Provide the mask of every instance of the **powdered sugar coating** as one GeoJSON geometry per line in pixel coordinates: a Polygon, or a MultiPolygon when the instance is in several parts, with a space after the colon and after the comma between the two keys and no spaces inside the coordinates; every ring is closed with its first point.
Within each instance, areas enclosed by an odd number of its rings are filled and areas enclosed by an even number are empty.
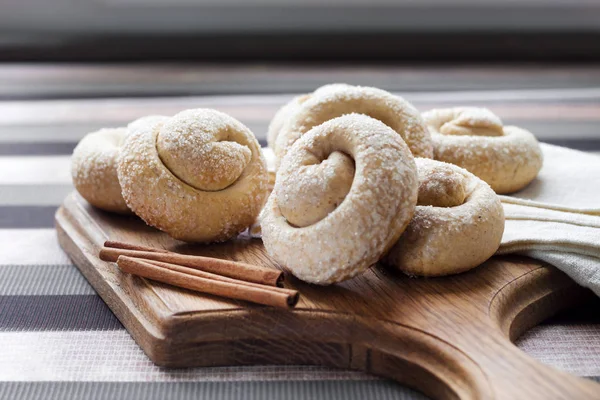
{"type": "Polygon", "coordinates": [[[499,247],[504,229],[504,214],[500,199],[486,183],[464,169],[451,164],[417,157],[416,162],[419,179],[419,204],[423,204],[421,196],[432,198],[436,196],[445,195],[445,189],[451,189],[448,206],[417,205],[415,213],[406,230],[383,261],[409,275],[438,276],[459,273],[478,266],[494,254],[499,247]],[[463,186],[459,191],[451,186],[463,186]],[[447,185],[453,179],[454,185],[447,185]],[[459,200],[464,194],[464,201],[459,200]],[[442,182],[437,181],[442,177],[442,182]]]}
{"type": "Polygon", "coordinates": [[[282,214],[290,224],[299,227],[311,225],[323,219],[341,203],[349,192],[354,179],[355,169],[353,159],[342,152],[334,151],[324,160],[313,158],[304,160],[305,164],[300,166],[298,170],[290,171],[289,169],[279,174],[276,182],[278,197],[278,205],[282,214]]]}
{"type": "Polygon", "coordinates": [[[465,175],[457,174],[453,169],[443,168],[433,168],[427,169],[423,168],[419,171],[420,177],[419,184],[418,205],[440,207],[453,207],[463,204],[467,195],[466,190],[467,188],[465,175]]]}
{"type": "Polygon", "coordinates": [[[140,130],[146,130],[148,125],[151,125],[160,122],[165,122],[171,117],[160,115],[150,115],[141,117],[131,122],[127,125],[128,134],[134,133],[140,130]]]}
{"type": "Polygon", "coordinates": [[[436,109],[423,113],[423,117],[431,132],[434,144],[435,159],[455,164],[464,168],[485,181],[499,194],[510,193],[520,190],[532,181],[537,175],[543,164],[543,156],[538,141],[529,131],[513,126],[503,126],[500,118],[487,109],[471,107],[459,107],[444,109],[436,109]]]}
{"type": "MultiPolygon", "coordinates": [[[[285,268],[300,279],[317,284],[329,284],[348,279],[362,272],[377,262],[402,233],[413,214],[417,199],[417,175],[413,156],[405,143],[395,131],[381,122],[365,115],[351,114],[330,120],[310,130],[294,144],[282,162],[278,175],[296,176],[296,185],[306,186],[302,180],[315,178],[303,173],[303,166],[319,163],[335,151],[345,154],[354,160],[355,172],[350,190],[341,203],[323,219],[304,227],[295,227],[289,224],[278,205],[282,187],[278,178],[274,190],[260,216],[263,240],[267,252],[285,268]]],[[[301,193],[318,201],[322,193],[301,193]]],[[[293,185],[293,180],[285,181],[293,185]]]]}
{"type": "Polygon", "coordinates": [[[312,93],[297,96],[284,105],[276,112],[269,125],[267,135],[267,143],[270,148],[275,149],[276,145],[276,140],[283,127],[289,118],[290,119],[299,109],[301,105],[313,95],[315,94],[318,96],[320,92],[336,89],[348,88],[352,86],[342,83],[335,83],[322,86],[318,88],[312,93]]]}
{"type": "MultiPolygon", "coordinates": [[[[267,179],[266,164],[258,143],[251,131],[238,121],[223,113],[213,110],[200,109],[184,111],[172,117],[156,117],[132,123],[135,129],[131,129],[119,161],[118,173],[125,200],[130,208],[148,224],[166,232],[177,239],[193,242],[210,242],[227,240],[250,226],[260,211],[267,194],[267,179]],[[230,167],[224,160],[232,160],[220,150],[213,153],[210,146],[198,147],[198,142],[205,143],[211,140],[217,141],[223,138],[250,151],[251,155],[249,161],[236,179],[221,190],[202,190],[188,184],[176,176],[160,158],[169,158],[170,163],[175,163],[179,171],[195,171],[200,174],[210,170],[179,165],[195,162],[203,165],[203,157],[225,169],[237,170],[237,165],[230,167]],[[160,155],[157,146],[164,131],[167,136],[160,155]],[[180,153],[173,157],[163,154],[174,148],[180,153]],[[188,154],[186,146],[191,147],[191,159],[182,158],[181,154],[188,154]]],[[[197,180],[193,177],[186,177],[196,182],[222,182],[221,176],[232,176],[230,171],[216,177],[203,177],[197,180]]]]}
{"type": "Polygon", "coordinates": [[[341,84],[323,86],[317,90],[292,113],[284,124],[277,138],[274,150],[278,160],[282,159],[295,141],[312,128],[330,119],[352,113],[364,114],[381,121],[400,134],[414,156],[427,157],[433,157],[433,147],[430,135],[418,111],[408,102],[402,98],[380,89],[369,87],[364,87],[341,84]]]}
{"type": "Polygon", "coordinates": [[[86,135],[75,147],[71,161],[71,170],[73,182],[76,189],[88,202],[97,207],[108,211],[120,213],[131,213],[121,193],[121,189],[117,175],[117,160],[127,132],[126,128],[106,128],[86,135]]]}
{"type": "Polygon", "coordinates": [[[243,142],[245,132],[236,129],[227,118],[217,111],[208,109],[185,110],[164,123],[158,136],[156,146],[161,160],[172,173],[184,182],[197,189],[204,191],[217,191],[225,189],[238,179],[246,168],[252,157],[252,153],[249,147],[237,141],[243,142]]]}
{"type": "Polygon", "coordinates": [[[277,137],[280,133],[281,129],[289,117],[299,108],[302,103],[310,97],[309,93],[304,95],[296,96],[291,100],[280,108],[273,117],[269,125],[267,133],[267,143],[270,148],[274,148],[277,137]]]}

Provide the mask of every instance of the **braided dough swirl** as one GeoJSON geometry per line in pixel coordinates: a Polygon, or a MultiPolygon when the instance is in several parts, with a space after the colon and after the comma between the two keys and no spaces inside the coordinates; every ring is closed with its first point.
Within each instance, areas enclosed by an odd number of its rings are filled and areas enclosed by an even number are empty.
{"type": "Polygon", "coordinates": [[[130,124],[130,132],[119,160],[118,173],[125,200],[130,208],[148,224],[166,232],[176,239],[193,242],[224,241],[236,235],[252,224],[264,203],[267,193],[267,179],[266,165],[259,144],[250,130],[238,121],[223,113],[208,109],[185,110],[171,118],[156,116],[143,118],[130,124]]]}
{"type": "Polygon", "coordinates": [[[86,135],[78,144],[74,150],[71,162],[71,172],[74,185],[76,189],[90,204],[107,211],[126,214],[131,212],[122,196],[117,174],[117,161],[127,133],[127,128],[106,128],[86,135]]]}
{"type": "Polygon", "coordinates": [[[377,88],[354,86],[343,84],[331,84],[320,88],[310,95],[294,102],[276,118],[276,127],[280,124],[280,118],[288,118],[282,125],[278,134],[272,133],[276,137],[274,149],[277,160],[281,161],[292,145],[304,134],[312,128],[329,120],[346,114],[355,113],[363,114],[381,121],[390,127],[402,137],[414,156],[431,158],[434,154],[430,135],[418,111],[407,101],[386,91],[377,88]]]}
{"type": "Polygon", "coordinates": [[[406,230],[383,261],[409,275],[438,276],[459,273],[478,266],[494,254],[498,250],[504,229],[504,212],[499,198],[487,184],[466,170],[454,165],[434,160],[416,158],[418,172],[419,184],[418,204],[415,213],[406,230]]]}
{"type": "Polygon", "coordinates": [[[543,156],[538,141],[529,131],[513,126],[503,126],[501,119],[486,108],[458,107],[445,109],[436,109],[423,113],[423,117],[432,135],[435,155],[434,159],[454,164],[466,169],[486,182],[499,194],[511,193],[520,190],[532,181],[538,175],[543,163],[543,156]]]}
{"type": "Polygon", "coordinates": [[[417,198],[417,178],[414,160],[407,146],[398,134],[382,122],[364,115],[351,114],[330,120],[310,130],[293,145],[281,164],[274,190],[261,214],[262,237],[267,252],[281,265],[303,281],[319,284],[329,284],[351,278],[374,265],[400,236],[413,214],[417,198]]]}

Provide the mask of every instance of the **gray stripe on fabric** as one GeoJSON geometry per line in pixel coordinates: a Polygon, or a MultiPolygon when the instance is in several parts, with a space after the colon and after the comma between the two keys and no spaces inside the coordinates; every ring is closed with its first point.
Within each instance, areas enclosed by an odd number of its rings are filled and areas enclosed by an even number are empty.
{"type": "Polygon", "coordinates": [[[9,228],[50,228],[54,227],[54,216],[58,206],[0,206],[0,229],[9,228]]]}
{"type": "MultiPolygon", "coordinates": [[[[115,127],[119,125],[111,121],[104,121],[84,123],[74,122],[67,123],[47,122],[42,122],[34,124],[30,122],[26,123],[4,124],[0,121],[0,143],[7,143],[14,142],[17,137],[21,143],[34,143],[38,141],[58,142],[77,142],[88,133],[93,132],[103,127],[115,127]]],[[[120,121],[123,126],[129,121],[120,121]]],[[[0,102],[0,109],[3,107],[0,102]]]]}
{"type": "Polygon", "coordinates": [[[47,141],[51,138],[47,138],[47,133],[40,136],[40,141],[32,142],[0,142],[0,156],[8,155],[12,156],[19,155],[68,155],[73,153],[73,150],[77,143],[76,141],[62,142],[57,142],[47,141]]]}
{"type": "Polygon", "coordinates": [[[21,206],[59,206],[68,194],[73,190],[73,186],[69,182],[64,184],[5,184],[1,185],[0,196],[0,206],[12,205],[21,206]]]}
{"type": "MultiPolygon", "coordinates": [[[[39,155],[71,155],[77,143],[76,141],[66,142],[50,142],[46,132],[40,134],[40,141],[34,142],[10,142],[2,143],[0,140],[0,156],[7,155],[20,155],[24,156],[39,155]]],[[[547,143],[584,151],[596,151],[600,150],[600,139],[592,138],[572,139],[568,138],[560,139],[545,140],[547,143]]],[[[265,138],[257,138],[262,147],[268,146],[265,138]]],[[[266,126],[261,125],[260,128],[266,131],[266,126]]]]}
{"type": "MultiPolygon", "coordinates": [[[[47,131],[43,131],[39,133],[39,140],[31,142],[23,141],[0,142],[0,156],[21,156],[44,155],[71,155],[78,142],[77,140],[67,141],[59,141],[53,142],[47,131]]],[[[267,145],[266,139],[260,139],[259,142],[263,147],[267,145]]]]}
{"type": "Polygon", "coordinates": [[[90,331],[124,329],[122,325],[98,295],[60,295],[56,296],[50,295],[34,296],[18,295],[16,296],[0,296],[0,331],[90,331]]]}
{"type": "Polygon", "coordinates": [[[74,265],[0,265],[0,296],[31,295],[94,295],[95,291],[74,265]]]}
{"type": "Polygon", "coordinates": [[[566,137],[573,141],[586,140],[592,140],[597,138],[598,134],[598,121],[564,120],[555,120],[533,119],[527,120],[515,118],[503,118],[502,120],[505,126],[510,125],[514,125],[531,131],[539,141],[546,142],[551,142],[555,140],[562,140],[566,137]]]}
{"type": "Polygon", "coordinates": [[[600,139],[583,139],[579,140],[567,139],[555,139],[553,140],[547,140],[544,142],[551,144],[578,150],[583,151],[589,151],[593,152],[600,151],[600,139]]]}
{"type": "Polygon", "coordinates": [[[133,400],[166,400],[170,399],[187,400],[207,399],[216,400],[260,400],[265,399],[284,400],[325,399],[361,400],[366,399],[391,400],[417,400],[428,399],[423,394],[390,381],[256,381],[252,382],[196,382],[174,383],[120,382],[0,382],[0,399],[39,400],[62,400],[79,399],[102,400],[122,399],[133,400]]]}

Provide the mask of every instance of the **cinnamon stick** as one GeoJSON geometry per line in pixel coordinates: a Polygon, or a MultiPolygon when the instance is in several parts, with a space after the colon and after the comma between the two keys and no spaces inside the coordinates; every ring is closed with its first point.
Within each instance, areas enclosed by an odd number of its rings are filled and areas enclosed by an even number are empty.
{"type": "Polygon", "coordinates": [[[170,269],[160,267],[147,261],[121,255],[117,260],[117,264],[122,271],[157,281],[192,290],[233,299],[243,300],[259,304],[267,305],[284,308],[290,308],[296,306],[299,296],[298,292],[288,293],[279,289],[267,287],[256,287],[228,282],[187,274],[170,269]]]}
{"type": "Polygon", "coordinates": [[[136,258],[134,258],[135,260],[142,261],[155,265],[159,267],[199,277],[242,285],[277,291],[294,295],[298,292],[296,290],[284,288],[268,286],[227,277],[179,265],[153,260],[147,260],[136,258]]]}
{"type": "Polygon", "coordinates": [[[133,250],[142,251],[154,252],[161,253],[170,253],[168,250],[162,249],[133,244],[117,241],[112,241],[108,240],[104,242],[104,247],[133,250]]]}
{"type": "Polygon", "coordinates": [[[273,286],[282,286],[283,280],[283,274],[281,271],[233,261],[207,257],[186,255],[170,252],[164,253],[104,247],[100,252],[99,256],[101,260],[105,261],[116,262],[119,256],[125,256],[143,259],[160,261],[192,268],[244,281],[273,286]]]}

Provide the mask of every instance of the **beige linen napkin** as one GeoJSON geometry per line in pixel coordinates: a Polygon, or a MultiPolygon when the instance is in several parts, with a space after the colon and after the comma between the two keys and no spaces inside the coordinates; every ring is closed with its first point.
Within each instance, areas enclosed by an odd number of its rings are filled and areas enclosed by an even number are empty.
{"type": "Polygon", "coordinates": [[[498,254],[517,253],[544,261],[559,268],[581,285],[591,289],[600,297],[600,157],[593,155],[552,145],[542,144],[542,150],[544,154],[544,165],[535,181],[523,190],[510,196],[500,196],[503,203],[506,217],[506,226],[498,254]]]}
{"type": "Polygon", "coordinates": [[[595,155],[548,144],[541,144],[544,157],[544,165],[537,178],[529,185],[518,193],[508,196],[500,196],[503,202],[563,211],[595,215],[600,215],[600,157],[595,155]]]}

